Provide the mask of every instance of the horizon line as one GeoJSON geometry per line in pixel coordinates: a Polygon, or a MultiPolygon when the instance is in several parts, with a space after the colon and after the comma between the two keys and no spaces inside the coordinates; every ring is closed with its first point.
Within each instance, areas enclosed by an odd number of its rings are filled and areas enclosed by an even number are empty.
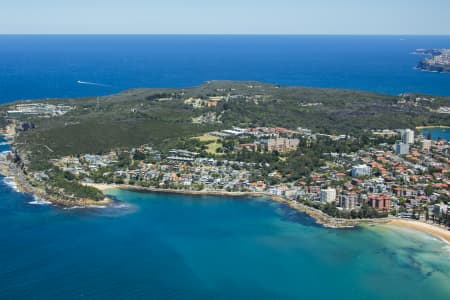
{"type": "Polygon", "coordinates": [[[96,35],[125,36],[390,36],[433,37],[450,37],[450,33],[442,34],[415,34],[407,33],[409,34],[393,33],[357,33],[336,33],[332,34],[322,33],[0,33],[0,36],[63,36],[63,35],[67,36],[71,35],[73,36],[90,35],[94,36],[96,35]]]}

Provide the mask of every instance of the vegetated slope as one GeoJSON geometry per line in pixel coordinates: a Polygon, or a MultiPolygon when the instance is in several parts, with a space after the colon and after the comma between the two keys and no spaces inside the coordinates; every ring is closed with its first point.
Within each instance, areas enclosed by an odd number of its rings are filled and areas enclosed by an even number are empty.
{"type": "MultiPolygon", "coordinates": [[[[312,88],[283,87],[255,82],[212,81],[197,87],[185,89],[137,89],[106,97],[74,99],[56,99],[44,101],[51,103],[66,103],[76,108],[64,116],[48,118],[25,117],[18,121],[32,122],[36,128],[18,134],[16,147],[38,168],[48,159],[72,154],[105,152],[113,148],[129,148],[148,143],[164,151],[177,144],[180,140],[198,135],[205,132],[239,126],[262,126],[296,128],[300,126],[324,133],[333,133],[358,135],[370,129],[395,128],[403,128],[421,125],[450,125],[450,119],[448,115],[436,113],[432,111],[442,105],[450,106],[450,98],[438,97],[426,102],[417,102],[414,95],[400,97],[356,91],[312,88]],[[195,109],[183,102],[189,98],[208,99],[213,96],[224,96],[217,106],[195,109]],[[192,119],[209,113],[217,116],[220,121],[194,124],[192,119]]],[[[12,103],[0,107],[3,112],[11,108],[12,103]]],[[[4,125],[7,121],[6,117],[1,119],[4,125]]]]}

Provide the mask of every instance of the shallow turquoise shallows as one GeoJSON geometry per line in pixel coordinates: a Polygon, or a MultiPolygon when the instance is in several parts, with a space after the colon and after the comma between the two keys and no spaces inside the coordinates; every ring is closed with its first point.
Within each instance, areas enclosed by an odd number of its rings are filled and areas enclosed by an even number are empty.
{"type": "Polygon", "coordinates": [[[0,299],[291,299],[447,299],[450,294],[450,250],[448,245],[427,235],[393,227],[369,227],[347,230],[325,229],[314,224],[312,219],[283,205],[263,199],[236,199],[206,196],[202,197],[162,194],[147,194],[114,190],[109,193],[122,202],[113,208],[77,209],[66,210],[43,204],[30,197],[15,192],[3,182],[0,186],[0,299]]]}

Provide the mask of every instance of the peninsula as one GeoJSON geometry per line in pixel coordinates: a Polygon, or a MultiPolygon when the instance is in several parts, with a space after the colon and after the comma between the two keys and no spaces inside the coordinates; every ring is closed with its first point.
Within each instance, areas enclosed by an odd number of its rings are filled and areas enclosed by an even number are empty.
{"type": "Polygon", "coordinates": [[[444,73],[450,72],[450,49],[417,49],[416,52],[418,54],[425,54],[430,56],[420,61],[417,67],[418,69],[435,72],[446,72],[444,73]]]}
{"type": "Polygon", "coordinates": [[[444,227],[450,223],[448,212],[450,171],[447,141],[431,141],[414,130],[417,126],[450,126],[449,116],[438,109],[450,106],[450,98],[411,94],[392,96],[357,91],[287,87],[255,82],[210,81],[198,87],[173,89],[135,89],[106,97],[20,101],[0,106],[0,124],[12,150],[0,156],[0,170],[4,175],[13,177],[20,189],[57,204],[67,206],[88,206],[112,202],[103,193],[104,189],[114,187],[156,192],[268,197],[287,204],[314,217],[319,223],[332,227],[354,226],[362,222],[385,223],[398,216],[436,223],[444,227]]]}

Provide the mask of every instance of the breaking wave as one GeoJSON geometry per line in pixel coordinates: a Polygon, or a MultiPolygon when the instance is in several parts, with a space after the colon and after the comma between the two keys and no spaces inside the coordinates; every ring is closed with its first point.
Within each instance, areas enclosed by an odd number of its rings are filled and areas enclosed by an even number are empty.
{"type": "Polygon", "coordinates": [[[33,196],[33,201],[28,202],[28,204],[35,205],[50,205],[51,203],[51,202],[43,200],[43,199],[36,197],[38,196],[33,196]]]}
{"type": "Polygon", "coordinates": [[[12,189],[17,192],[20,192],[17,186],[16,182],[15,182],[13,177],[5,177],[3,180],[3,181],[6,185],[12,189]]]}

